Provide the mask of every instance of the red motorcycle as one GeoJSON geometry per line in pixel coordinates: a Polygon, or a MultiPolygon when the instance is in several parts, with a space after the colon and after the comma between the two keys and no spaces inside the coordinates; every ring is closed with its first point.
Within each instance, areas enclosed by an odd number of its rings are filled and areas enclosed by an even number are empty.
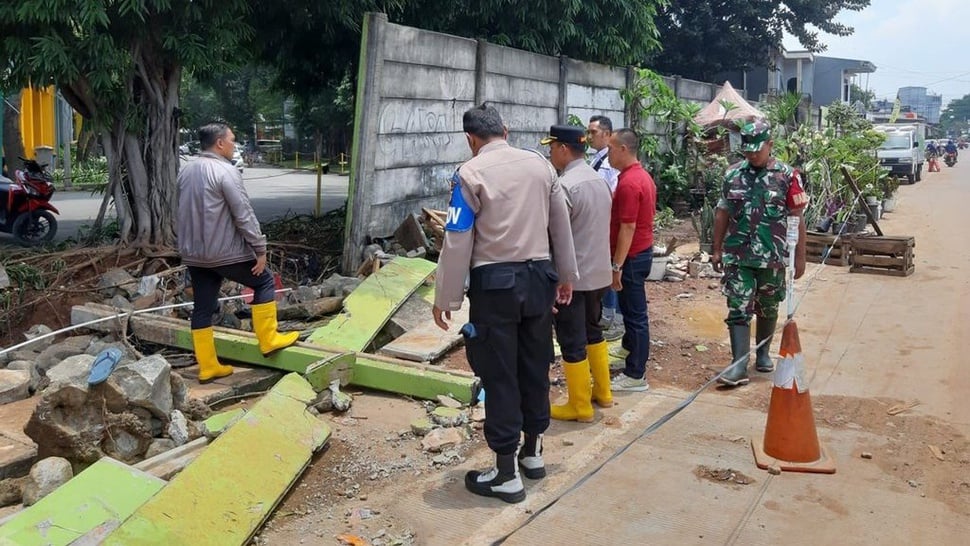
{"type": "Polygon", "coordinates": [[[47,243],[53,240],[57,230],[57,221],[53,214],[59,214],[58,210],[49,202],[55,190],[51,175],[46,170],[47,165],[40,164],[35,161],[21,158],[25,166],[24,170],[15,170],[13,181],[0,175],[0,231],[12,234],[19,243],[29,246],[47,243]]]}

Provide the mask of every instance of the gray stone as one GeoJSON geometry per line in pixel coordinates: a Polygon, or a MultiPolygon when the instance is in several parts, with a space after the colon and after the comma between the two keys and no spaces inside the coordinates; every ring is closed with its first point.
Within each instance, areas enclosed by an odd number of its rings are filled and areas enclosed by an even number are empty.
{"type": "Polygon", "coordinates": [[[476,422],[484,422],[485,420],[486,414],[485,410],[483,406],[477,406],[472,408],[471,417],[471,421],[476,422]]]}
{"type": "Polygon", "coordinates": [[[134,306],[132,304],[125,296],[118,294],[105,301],[105,305],[111,306],[121,312],[128,312],[134,310],[134,306]]]}
{"type": "Polygon", "coordinates": [[[30,372],[25,370],[0,369],[0,404],[5,404],[25,399],[29,396],[30,378],[30,372]]]}
{"type": "Polygon", "coordinates": [[[419,418],[412,421],[410,425],[412,432],[417,436],[424,436],[426,435],[436,428],[436,426],[429,418],[419,418]]]}
{"type": "Polygon", "coordinates": [[[0,507],[4,507],[22,503],[23,488],[28,478],[26,476],[17,478],[9,478],[0,480],[0,507]]]}
{"type": "Polygon", "coordinates": [[[171,389],[174,408],[185,413],[189,403],[189,390],[187,385],[180,375],[177,373],[170,374],[171,389]]]}
{"type": "Polygon", "coordinates": [[[466,423],[468,419],[467,413],[455,408],[439,407],[432,411],[431,416],[432,421],[443,427],[454,427],[466,423]]]}
{"type": "Polygon", "coordinates": [[[341,282],[340,288],[340,292],[334,295],[340,296],[345,298],[348,296],[359,286],[363,279],[355,278],[344,278],[341,282]]]}
{"type": "Polygon", "coordinates": [[[459,429],[453,428],[439,428],[431,431],[422,439],[422,448],[427,451],[436,453],[446,449],[454,447],[461,444],[464,439],[459,429]]]}
{"type": "Polygon", "coordinates": [[[49,457],[35,463],[31,469],[23,489],[23,506],[30,506],[49,494],[74,477],[71,463],[62,457],[49,457]]]}
{"type": "Polygon", "coordinates": [[[10,278],[2,264],[0,267],[0,289],[5,289],[11,286],[10,278]]]}
{"type": "Polygon", "coordinates": [[[83,354],[78,354],[65,359],[51,369],[47,371],[47,376],[50,380],[52,384],[59,383],[76,383],[83,377],[85,382],[95,358],[94,356],[83,354]]]}
{"type": "Polygon", "coordinates": [[[81,336],[74,336],[52,345],[44,350],[34,359],[40,372],[44,374],[65,359],[72,356],[84,354],[94,337],[86,334],[81,336]]]}
{"type": "Polygon", "coordinates": [[[301,303],[311,301],[320,298],[320,290],[318,287],[306,286],[298,286],[293,293],[293,297],[297,303],[301,303]]]}
{"type": "MultiPolygon", "coordinates": [[[[25,340],[33,340],[49,334],[53,333],[53,330],[44,324],[38,324],[30,327],[24,334],[25,340]]],[[[49,336],[34,342],[29,346],[34,350],[40,351],[52,345],[54,341],[54,336],[49,336]]]]}
{"type": "Polygon", "coordinates": [[[165,438],[158,438],[153,440],[145,454],[145,458],[148,459],[161,454],[177,447],[178,447],[173,440],[165,438]]]}
{"type": "Polygon", "coordinates": [[[95,356],[106,349],[110,348],[114,348],[122,352],[122,361],[133,361],[136,357],[127,346],[120,342],[111,340],[110,338],[107,338],[103,340],[96,339],[92,341],[85,350],[84,354],[95,356]]]}
{"type": "Polygon", "coordinates": [[[437,395],[437,399],[439,404],[445,407],[450,408],[454,408],[458,409],[463,407],[462,403],[446,395],[437,395]]]}
{"type": "Polygon", "coordinates": [[[109,382],[115,383],[124,394],[130,405],[147,409],[155,416],[161,419],[167,419],[173,408],[173,402],[170,364],[160,355],[152,355],[136,362],[118,367],[109,378],[109,382]]]}
{"type": "Polygon", "coordinates": [[[101,276],[97,288],[106,297],[111,297],[115,295],[122,295],[127,298],[133,295],[138,289],[138,281],[126,271],[120,268],[116,268],[108,271],[101,276]]]}
{"type": "Polygon", "coordinates": [[[29,349],[23,348],[9,352],[4,355],[9,357],[9,361],[24,360],[30,361],[34,361],[38,358],[40,353],[29,349]]]}
{"type": "Polygon", "coordinates": [[[11,356],[11,353],[7,352],[8,353],[4,353],[0,354],[0,368],[5,367],[13,360],[11,356]]]}
{"type": "Polygon", "coordinates": [[[171,414],[170,422],[167,429],[167,433],[176,446],[180,446],[183,445],[189,441],[188,421],[180,410],[174,410],[171,414]]]}
{"type": "Polygon", "coordinates": [[[149,275],[141,277],[139,281],[138,287],[136,291],[136,296],[143,296],[154,295],[155,292],[160,280],[158,275],[149,275]]]}
{"type": "Polygon", "coordinates": [[[20,370],[27,371],[30,377],[29,390],[32,393],[36,391],[41,381],[42,377],[37,369],[36,365],[33,361],[17,360],[9,363],[6,368],[8,370],[20,370]]]}
{"type": "Polygon", "coordinates": [[[335,380],[330,383],[329,389],[332,395],[331,397],[333,409],[339,412],[344,412],[350,409],[353,399],[351,395],[340,391],[340,387],[339,380],[335,380]]]}
{"type": "Polygon", "coordinates": [[[318,413],[326,413],[333,410],[333,393],[328,389],[324,389],[316,395],[315,399],[309,404],[311,408],[315,409],[318,413]]]}
{"type": "Polygon", "coordinates": [[[112,427],[109,434],[105,437],[103,449],[105,453],[121,461],[128,463],[132,463],[140,459],[147,450],[150,439],[146,439],[144,435],[135,434],[125,429],[112,427]]]}

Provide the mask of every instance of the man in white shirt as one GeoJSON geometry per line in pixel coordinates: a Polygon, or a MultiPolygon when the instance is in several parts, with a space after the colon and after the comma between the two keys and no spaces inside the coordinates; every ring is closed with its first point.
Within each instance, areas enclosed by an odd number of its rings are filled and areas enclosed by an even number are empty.
{"type": "MultiPolygon", "coordinates": [[[[587,130],[588,143],[591,149],[596,149],[595,153],[589,160],[591,167],[605,180],[611,191],[611,196],[615,192],[618,181],[619,171],[611,166],[608,159],[609,143],[613,133],[613,126],[610,118],[603,115],[595,115],[590,118],[587,130]]],[[[609,288],[602,299],[602,317],[601,324],[604,329],[603,334],[605,339],[611,341],[621,338],[624,332],[622,318],[617,311],[618,301],[616,292],[609,288]]]]}
{"type": "Polygon", "coordinates": [[[602,115],[591,116],[587,130],[588,140],[591,149],[595,149],[595,154],[591,157],[589,162],[592,167],[609,185],[611,193],[615,191],[618,180],[619,171],[611,167],[608,159],[609,143],[612,133],[613,126],[610,118],[602,115]]]}

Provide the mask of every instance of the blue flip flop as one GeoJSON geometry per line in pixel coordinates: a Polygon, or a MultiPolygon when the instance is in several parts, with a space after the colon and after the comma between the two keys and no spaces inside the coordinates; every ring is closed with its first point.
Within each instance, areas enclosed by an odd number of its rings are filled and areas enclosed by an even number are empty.
{"type": "Polygon", "coordinates": [[[89,374],[88,385],[96,385],[104,382],[114,370],[118,363],[122,357],[122,351],[114,347],[109,347],[99,353],[93,363],[89,374]]]}

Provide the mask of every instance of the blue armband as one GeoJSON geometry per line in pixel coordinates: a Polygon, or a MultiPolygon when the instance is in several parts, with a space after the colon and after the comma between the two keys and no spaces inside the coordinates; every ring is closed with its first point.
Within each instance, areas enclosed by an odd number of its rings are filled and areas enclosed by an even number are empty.
{"type": "Polygon", "coordinates": [[[467,204],[462,194],[457,172],[452,179],[454,183],[451,198],[447,212],[447,217],[445,230],[455,232],[465,232],[469,230],[473,227],[475,219],[475,214],[471,206],[467,204]]]}

